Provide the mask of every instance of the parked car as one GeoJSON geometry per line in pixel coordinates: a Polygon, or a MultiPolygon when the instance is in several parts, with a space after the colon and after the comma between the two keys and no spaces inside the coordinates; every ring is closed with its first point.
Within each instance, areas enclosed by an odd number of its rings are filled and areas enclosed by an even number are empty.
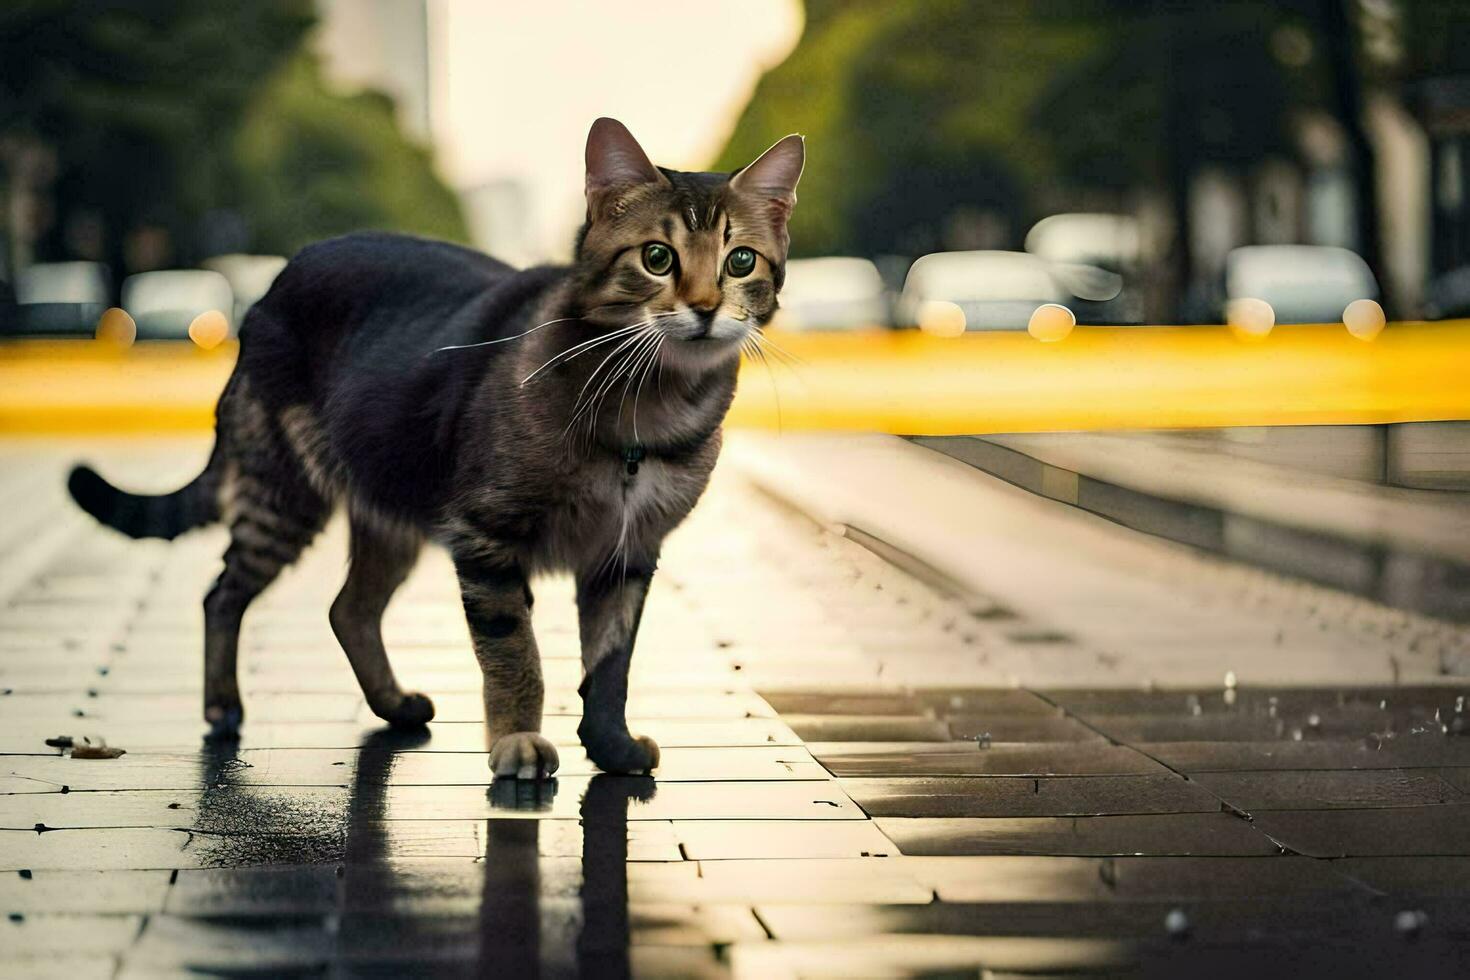
{"type": "Polygon", "coordinates": [[[218,272],[206,270],[164,270],[133,275],[123,282],[122,307],[136,321],[138,340],[189,340],[189,325],[202,313],[216,311],[229,319],[234,306],[234,295],[227,279],[218,272]]]}
{"type": "Polygon", "coordinates": [[[1068,304],[1073,298],[1058,282],[1046,260],[1026,252],[986,250],[978,251],[930,253],[917,259],[910,269],[899,301],[901,323],[924,326],[938,315],[944,322],[943,333],[961,322],[963,331],[1025,330],[1034,311],[1043,304],[1068,304]]]}
{"type": "Polygon", "coordinates": [[[76,261],[37,264],[24,269],[15,280],[14,303],[0,319],[0,330],[12,337],[93,337],[99,317],[106,310],[109,293],[109,279],[105,267],[95,262],[76,261]]]}
{"type": "Polygon", "coordinates": [[[780,310],[774,325],[786,330],[825,331],[859,329],[890,325],[891,315],[883,280],[877,266],[868,259],[852,257],[821,257],[791,260],[787,263],[785,280],[780,297],[780,310]]]}
{"type": "Polygon", "coordinates": [[[213,257],[201,263],[204,268],[221,274],[226,278],[234,294],[234,311],[222,311],[230,314],[231,323],[238,328],[250,306],[264,296],[277,276],[286,266],[287,260],[284,256],[241,254],[229,254],[213,257]]]}
{"type": "Polygon", "coordinates": [[[1353,251],[1337,247],[1302,245],[1261,245],[1236,248],[1227,254],[1225,262],[1223,302],[1215,314],[1224,319],[1224,306],[1233,300],[1248,299],[1265,301],[1274,312],[1275,324],[1340,322],[1347,305],[1359,299],[1377,299],[1381,290],[1366,262],[1353,251]]]}
{"type": "Polygon", "coordinates": [[[1140,222],[1130,215],[1103,213],[1060,213],[1043,218],[1027,233],[1025,249],[1050,263],[1054,278],[1074,297],[1074,311],[1083,323],[1138,324],[1143,320],[1143,292],[1139,278],[1143,257],[1143,238],[1140,222]]]}

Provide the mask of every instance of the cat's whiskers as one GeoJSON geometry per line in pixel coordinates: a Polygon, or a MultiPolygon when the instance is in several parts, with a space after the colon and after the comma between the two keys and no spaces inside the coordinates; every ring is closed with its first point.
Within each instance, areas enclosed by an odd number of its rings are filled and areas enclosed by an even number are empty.
{"type": "Polygon", "coordinates": [[[766,371],[776,403],[778,422],[778,433],[782,433],[784,429],[783,412],[779,385],[766,353],[756,341],[752,341],[751,350],[754,355],[762,364],[766,371]]]}
{"type": "Polygon", "coordinates": [[[520,382],[522,387],[543,371],[563,360],[569,360],[599,345],[625,336],[649,325],[649,321],[642,321],[609,332],[579,343],[554,355],[520,382]]]}
{"type": "Polygon", "coordinates": [[[565,363],[594,347],[604,342],[624,336],[640,328],[647,327],[655,320],[665,317],[678,315],[677,311],[652,314],[643,320],[614,330],[574,345],[566,350],[554,355],[519,383],[523,386],[544,370],[558,363],[565,363]]]}
{"type": "MultiPolygon", "coordinates": [[[[636,351],[627,373],[619,403],[617,416],[615,424],[620,426],[624,407],[627,396],[634,382],[659,345],[662,335],[656,334],[644,341],[636,351]]],[[[634,437],[637,442],[635,417],[634,424],[634,437]]]]}
{"type": "Polygon", "coordinates": [[[580,418],[590,410],[595,420],[595,406],[605,391],[611,387],[616,381],[619,371],[630,356],[625,352],[651,334],[656,332],[651,326],[639,325],[644,328],[632,336],[626,338],[604,358],[602,362],[590,373],[583,385],[573,406],[573,411],[562,437],[567,438],[580,418]],[[587,391],[606,365],[621,354],[622,356],[591,396],[587,398],[587,391]]]}
{"type": "Polygon", "coordinates": [[[661,358],[662,350],[666,337],[660,334],[649,358],[635,391],[632,418],[633,434],[635,443],[642,443],[638,432],[637,411],[642,388],[648,377],[653,372],[655,364],[659,366],[661,373],[661,358]]]}
{"type": "Polygon", "coordinates": [[[510,337],[501,338],[469,344],[455,345],[449,345],[432,350],[425,355],[426,357],[443,351],[467,349],[503,343],[523,338],[545,327],[558,323],[582,320],[584,317],[564,317],[544,322],[521,333],[510,337]]]}
{"type": "MultiPolygon", "coordinates": [[[[627,352],[614,368],[610,371],[606,379],[596,392],[592,403],[588,405],[585,420],[587,428],[587,442],[589,446],[595,439],[597,422],[602,410],[602,405],[619,379],[624,379],[624,397],[645,351],[655,345],[659,335],[657,331],[650,331],[640,342],[627,352]]],[[[622,408],[622,401],[620,401],[618,419],[620,423],[622,408]]]]}

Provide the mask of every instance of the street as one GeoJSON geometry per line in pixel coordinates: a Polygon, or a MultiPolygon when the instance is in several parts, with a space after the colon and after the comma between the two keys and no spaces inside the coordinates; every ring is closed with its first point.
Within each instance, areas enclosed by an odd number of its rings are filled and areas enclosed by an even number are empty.
{"type": "Polygon", "coordinates": [[[539,583],[535,609],[548,689],[545,728],[563,758],[554,784],[489,784],[477,675],[448,559],[430,551],[387,615],[386,640],[403,685],[433,695],[439,712],[426,734],[387,733],[368,712],[324,616],[343,574],[346,534],[338,521],[251,612],[242,647],[246,732],[237,747],[200,742],[200,602],[224,541],[216,529],[173,542],[131,542],[89,524],[61,491],[66,465],[85,456],[124,483],[161,487],[198,466],[203,440],[6,442],[0,476],[0,905],[8,915],[0,971],[36,975],[151,977],[193,971],[381,977],[430,963],[447,974],[830,976],[1106,972],[1111,975],[1289,973],[1455,975],[1470,965],[1470,739],[1465,739],[1464,629],[1192,551],[1023,492],[900,439],[734,434],[708,497],[670,541],[644,619],[631,682],[630,725],[664,749],[654,779],[597,776],[577,745],[579,660],[569,584],[539,583]],[[71,759],[44,741],[95,735],[127,753],[116,759],[71,759]]]}

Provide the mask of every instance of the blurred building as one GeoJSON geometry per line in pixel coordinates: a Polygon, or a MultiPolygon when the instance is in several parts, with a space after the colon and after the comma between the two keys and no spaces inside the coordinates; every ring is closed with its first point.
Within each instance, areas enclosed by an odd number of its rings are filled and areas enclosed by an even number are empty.
{"type": "Polygon", "coordinates": [[[347,89],[375,88],[392,96],[398,108],[399,123],[408,133],[424,141],[430,136],[430,79],[429,20],[426,0],[316,0],[321,18],[313,43],[331,79],[347,89]]]}

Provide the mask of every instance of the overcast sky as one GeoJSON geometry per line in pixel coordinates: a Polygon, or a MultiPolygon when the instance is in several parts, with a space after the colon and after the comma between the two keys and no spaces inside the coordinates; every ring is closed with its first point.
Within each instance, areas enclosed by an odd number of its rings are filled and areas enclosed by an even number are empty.
{"type": "Polygon", "coordinates": [[[592,0],[535,0],[529,3],[487,3],[482,0],[430,0],[430,119],[442,171],[460,189],[495,179],[514,178],[530,191],[531,221],[548,252],[565,249],[568,232],[580,220],[584,140],[590,121],[603,114],[627,124],[656,163],[684,169],[705,167],[717,155],[762,71],[784,59],[798,39],[803,21],[800,0],[692,0],[661,4],[605,3],[592,0]]]}

